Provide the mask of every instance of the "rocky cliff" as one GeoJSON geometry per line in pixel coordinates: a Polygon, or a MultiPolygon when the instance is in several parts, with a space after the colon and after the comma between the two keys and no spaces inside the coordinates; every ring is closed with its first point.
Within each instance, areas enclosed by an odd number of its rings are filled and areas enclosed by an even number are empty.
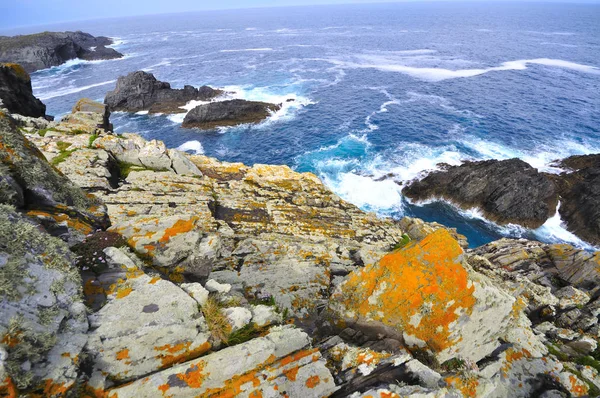
{"type": "Polygon", "coordinates": [[[33,72],[42,69],[60,65],[71,59],[94,60],[101,60],[121,58],[123,55],[108,46],[112,43],[112,39],[105,37],[95,37],[87,33],[79,32],[46,32],[35,34],[9,37],[0,35],[0,62],[16,63],[21,65],[28,72],[33,72]]]}
{"type": "Polygon", "coordinates": [[[45,116],[46,106],[38,99],[33,95],[31,82],[29,74],[18,64],[0,64],[0,106],[2,106],[11,112],[17,114],[36,118],[45,116]]]}
{"type": "Polygon", "coordinates": [[[258,397],[530,397],[597,396],[600,392],[599,314],[600,255],[564,245],[549,245],[523,240],[501,240],[469,251],[464,237],[442,226],[408,218],[398,221],[377,218],[336,197],[312,173],[299,174],[284,166],[228,164],[203,156],[190,156],[134,134],[115,135],[98,126],[106,108],[88,103],[57,123],[22,117],[19,128],[5,110],[0,117],[2,159],[0,209],[0,291],[3,295],[0,322],[0,395],[37,394],[42,396],[137,397],[229,396],[258,397]],[[111,224],[81,222],[81,214],[98,221],[105,211],[111,224]],[[54,224],[43,223],[61,211],[54,224]],[[53,233],[56,225],[65,227],[62,233],[53,233]],[[41,206],[53,216],[38,214],[41,206]]]}

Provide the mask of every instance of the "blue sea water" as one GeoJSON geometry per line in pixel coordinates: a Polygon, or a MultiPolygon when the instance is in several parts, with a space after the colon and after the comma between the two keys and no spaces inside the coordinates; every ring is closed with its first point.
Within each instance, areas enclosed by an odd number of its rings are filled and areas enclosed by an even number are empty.
{"type": "Polygon", "coordinates": [[[401,194],[402,183],[436,167],[437,163],[459,164],[463,160],[519,157],[543,171],[558,172],[551,161],[571,155],[600,152],[600,5],[533,3],[438,3],[418,2],[408,3],[260,9],[206,12],[82,22],[49,27],[53,30],[78,29],[115,38],[117,49],[126,55],[125,59],[99,62],[74,61],[32,74],[34,92],[47,104],[49,114],[62,115],[82,96],[101,101],[119,76],[142,68],[176,87],[206,84],[227,89],[232,97],[283,103],[285,108],[262,124],[202,132],[179,128],[183,116],[114,113],[112,119],[117,132],[138,132],[149,139],[161,139],[170,147],[188,149],[227,161],[281,164],[317,174],[333,191],[365,210],[396,218],[409,215],[459,228],[474,247],[503,236],[526,237],[549,242],[568,242],[587,247],[563,228],[557,216],[535,231],[512,226],[499,227],[483,219],[478,211],[460,211],[447,203],[410,204],[401,194]]]}

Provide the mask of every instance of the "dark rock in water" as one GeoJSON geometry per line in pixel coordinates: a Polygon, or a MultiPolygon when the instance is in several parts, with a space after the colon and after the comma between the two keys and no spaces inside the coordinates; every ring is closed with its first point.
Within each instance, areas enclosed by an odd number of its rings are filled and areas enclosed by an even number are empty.
{"type": "Polygon", "coordinates": [[[137,71],[131,73],[126,76],[119,77],[115,90],[108,92],[105,98],[104,103],[108,106],[110,111],[120,111],[135,112],[147,110],[151,113],[184,113],[186,110],[179,108],[188,102],[194,100],[207,101],[222,94],[222,90],[217,90],[207,86],[197,88],[187,85],[182,89],[172,89],[169,83],[158,81],[153,74],[141,71],[137,71]]]}
{"type": "Polygon", "coordinates": [[[449,200],[466,209],[476,207],[482,209],[486,217],[501,224],[512,223],[518,224],[531,228],[536,228],[542,225],[549,217],[553,216],[558,202],[558,190],[552,180],[547,176],[520,159],[500,160],[469,162],[459,166],[446,167],[446,170],[433,172],[422,180],[413,182],[404,189],[403,193],[408,197],[415,200],[423,200],[438,198],[449,200]]]}
{"type": "Polygon", "coordinates": [[[189,128],[193,128],[210,129],[222,126],[230,126],[248,123],[257,123],[267,118],[271,113],[280,109],[279,105],[262,102],[248,101],[236,99],[227,101],[217,102],[198,106],[190,111],[185,118],[182,127],[189,128]]]}
{"type": "Polygon", "coordinates": [[[20,63],[26,71],[33,72],[42,69],[60,65],[65,62],[72,59],[94,60],[120,59],[123,55],[115,50],[106,46],[112,44],[112,39],[105,37],[96,37],[78,30],[77,32],[46,32],[35,34],[10,37],[6,36],[0,36],[0,62],[20,63]]]}
{"type": "Polygon", "coordinates": [[[37,117],[45,117],[46,107],[39,99],[33,96],[31,82],[29,74],[18,64],[0,64],[0,101],[6,109],[12,113],[16,113],[24,116],[37,117]]]}
{"type": "Polygon", "coordinates": [[[567,229],[583,239],[595,245],[600,245],[600,154],[582,156],[572,156],[560,162],[560,166],[574,171],[570,173],[560,174],[558,183],[561,197],[560,215],[567,225],[567,229]]]}

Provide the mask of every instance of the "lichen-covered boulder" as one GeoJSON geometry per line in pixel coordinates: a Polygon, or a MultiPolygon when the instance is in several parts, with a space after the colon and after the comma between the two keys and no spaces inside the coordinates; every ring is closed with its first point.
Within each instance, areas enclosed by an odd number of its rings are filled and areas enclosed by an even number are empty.
{"type": "Polygon", "coordinates": [[[183,397],[214,396],[229,397],[288,397],[292,398],[315,397],[327,397],[336,390],[333,378],[318,350],[310,348],[310,339],[305,333],[298,329],[287,327],[273,327],[266,336],[253,339],[245,343],[230,347],[195,360],[171,368],[124,386],[109,390],[108,395],[115,398],[164,396],[183,397]]]}
{"type": "Polygon", "coordinates": [[[371,327],[381,326],[381,332],[402,337],[406,346],[413,350],[427,351],[441,363],[449,359],[457,357],[477,361],[489,354],[499,345],[498,339],[505,334],[515,299],[492,285],[488,279],[470,270],[462,261],[463,250],[447,230],[439,229],[418,243],[413,243],[405,248],[387,255],[378,263],[352,273],[345,282],[341,284],[332,296],[330,307],[332,315],[345,325],[371,327]]]}
{"type": "Polygon", "coordinates": [[[108,106],[89,99],[83,98],[78,101],[73,108],[71,114],[66,115],[61,119],[60,126],[69,128],[73,130],[77,130],[88,133],[97,133],[103,130],[107,131],[112,130],[112,126],[109,121],[110,113],[108,106]]]}
{"type": "Polygon", "coordinates": [[[73,387],[79,372],[79,360],[82,349],[87,340],[88,323],[81,293],[81,279],[75,266],[74,257],[64,242],[47,234],[39,227],[7,205],[0,205],[0,301],[0,375],[4,373],[0,385],[0,395],[9,390],[32,391],[47,396],[61,395],[73,387]]]}
{"type": "Polygon", "coordinates": [[[94,365],[96,387],[106,387],[108,382],[98,383],[104,377],[113,382],[129,381],[172,365],[198,357],[211,348],[209,341],[210,334],[196,301],[184,291],[172,283],[157,276],[147,275],[123,252],[115,248],[104,249],[112,268],[119,267],[123,270],[123,277],[104,289],[107,294],[107,303],[100,309],[89,316],[91,330],[89,336],[88,350],[94,365]]]}
{"type": "Polygon", "coordinates": [[[98,228],[106,228],[109,224],[106,209],[100,200],[87,194],[49,164],[39,150],[30,142],[18,130],[12,118],[0,112],[0,162],[4,165],[0,170],[2,174],[0,185],[5,187],[0,190],[6,192],[6,186],[12,186],[16,193],[7,202],[28,210],[31,217],[36,217],[53,235],[60,236],[71,242],[80,240],[87,234],[98,228]],[[21,202],[19,192],[22,192],[23,199],[21,202]]]}

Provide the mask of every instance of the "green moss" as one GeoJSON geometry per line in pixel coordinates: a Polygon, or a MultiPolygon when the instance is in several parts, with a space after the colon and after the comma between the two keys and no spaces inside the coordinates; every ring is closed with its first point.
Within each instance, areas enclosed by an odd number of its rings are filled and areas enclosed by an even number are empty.
{"type": "Polygon", "coordinates": [[[547,347],[550,353],[556,357],[561,361],[565,362],[566,361],[570,361],[570,356],[562,352],[559,348],[552,344],[548,344],[547,347]]]}
{"type": "Polygon", "coordinates": [[[51,131],[54,132],[64,132],[53,127],[50,128],[42,129],[41,129],[37,131],[37,132],[39,136],[43,137],[45,136],[47,132],[51,131]]]}
{"type": "Polygon", "coordinates": [[[67,132],[68,135],[75,135],[88,134],[88,131],[84,131],[86,130],[75,128],[77,129],[72,129],[67,132]]]}
{"type": "Polygon", "coordinates": [[[93,145],[94,141],[100,136],[97,134],[93,134],[89,137],[88,148],[93,149],[93,145]]]}
{"type": "Polygon", "coordinates": [[[465,368],[465,361],[459,358],[453,358],[449,360],[448,360],[441,364],[442,369],[444,369],[447,371],[454,371],[465,368]]]}
{"type": "Polygon", "coordinates": [[[6,369],[18,389],[26,389],[32,387],[32,383],[34,379],[34,375],[32,371],[24,371],[22,366],[25,362],[36,363],[40,362],[48,351],[56,344],[56,337],[49,333],[37,333],[33,331],[26,325],[24,319],[20,316],[12,318],[9,322],[6,336],[10,339],[18,343],[7,347],[8,354],[8,358],[5,364],[6,369]]]}
{"type": "Polygon", "coordinates": [[[394,251],[400,249],[404,247],[409,243],[411,242],[411,238],[406,234],[403,234],[400,241],[394,245],[393,249],[394,251]]]}
{"type": "Polygon", "coordinates": [[[263,328],[259,328],[253,323],[251,323],[236,331],[235,331],[230,334],[226,343],[227,346],[231,346],[243,343],[253,339],[259,336],[263,332],[263,328]]]}
{"type": "Polygon", "coordinates": [[[72,149],[74,150],[69,150],[61,151],[57,156],[52,159],[51,164],[55,166],[65,161],[71,154],[77,150],[78,149],[72,149]]]}
{"type": "Polygon", "coordinates": [[[587,366],[589,366],[595,369],[599,372],[600,372],[600,361],[598,361],[592,357],[590,356],[583,356],[581,357],[576,359],[575,362],[580,365],[587,366]]]}

